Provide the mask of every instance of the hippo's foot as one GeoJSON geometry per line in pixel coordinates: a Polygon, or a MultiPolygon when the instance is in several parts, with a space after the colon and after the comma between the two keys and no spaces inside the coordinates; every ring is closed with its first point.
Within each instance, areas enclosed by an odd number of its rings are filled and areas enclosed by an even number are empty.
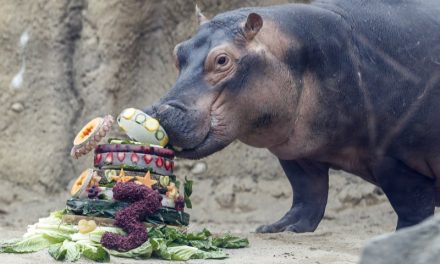
{"type": "Polygon", "coordinates": [[[281,219],[276,222],[272,224],[264,225],[259,226],[256,230],[257,233],[274,233],[287,231],[296,233],[313,232],[317,227],[322,218],[322,214],[320,212],[312,213],[313,211],[317,212],[311,208],[302,208],[302,210],[298,210],[293,208],[284,215],[281,219]]]}

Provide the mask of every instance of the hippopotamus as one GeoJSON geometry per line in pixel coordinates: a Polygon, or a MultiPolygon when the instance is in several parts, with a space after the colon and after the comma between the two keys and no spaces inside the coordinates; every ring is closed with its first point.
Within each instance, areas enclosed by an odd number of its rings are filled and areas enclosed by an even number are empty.
{"type": "Polygon", "coordinates": [[[297,232],[314,232],[323,217],[328,197],[329,181],[329,169],[342,170],[361,177],[381,188],[398,216],[397,229],[414,225],[434,214],[435,207],[440,204],[440,2],[436,0],[332,0],[326,1],[315,1],[310,4],[289,4],[276,6],[243,8],[218,14],[210,20],[198,10],[199,28],[193,37],[176,45],[174,52],[176,66],[179,72],[176,82],[161,100],[144,110],[161,121],[179,157],[194,159],[202,158],[220,150],[236,140],[257,148],[266,148],[277,157],[293,189],[292,206],[279,221],[258,227],[256,232],[269,233],[286,231],[297,232]]]}

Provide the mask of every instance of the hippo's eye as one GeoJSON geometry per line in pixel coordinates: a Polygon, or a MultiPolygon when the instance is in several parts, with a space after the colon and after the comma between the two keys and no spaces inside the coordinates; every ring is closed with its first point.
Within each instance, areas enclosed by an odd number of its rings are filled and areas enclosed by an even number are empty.
{"type": "Polygon", "coordinates": [[[224,56],[222,56],[218,58],[217,63],[217,64],[222,65],[223,65],[227,62],[227,58],[224,56]]]}
{"type": "Polygon", "coordinates": [[[216,60],[216,64],[220,66],[224,66],[225,65],[229,62],[229,58],[225,55],[224,54],[222,55],[217,56],[216,60]]]}

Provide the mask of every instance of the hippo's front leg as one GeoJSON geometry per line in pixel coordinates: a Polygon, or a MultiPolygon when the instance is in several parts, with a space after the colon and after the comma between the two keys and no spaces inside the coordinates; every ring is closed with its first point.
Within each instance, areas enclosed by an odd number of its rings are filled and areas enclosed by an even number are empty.
{"type": "Polygon", "coordinates": [[[314,162],[306,160],[291,160],[293,161],[279,160],[288,178],[293,190],[293,203],[291,209],[278,221],[272,224],[259,226],[256,231],[260,233],[273,233],[277,232],[288,231],[300,233],[305,232],[313,232],[317,227],[323,217],[327,201],[328,193],[328,166],[318,162],[314,162]]]}

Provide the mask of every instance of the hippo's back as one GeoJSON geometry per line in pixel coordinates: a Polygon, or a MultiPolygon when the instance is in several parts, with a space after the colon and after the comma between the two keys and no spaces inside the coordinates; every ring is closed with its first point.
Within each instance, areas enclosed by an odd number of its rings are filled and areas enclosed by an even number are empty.
{"type": "Polygon", "coordinates": [[[400,70],[405,71],[415,79],[428,78],[432,76],[433,72],[439,70],[440,62],[440,1],[436,0],[330,0],[326,1],[316,1],[315,3],[340,14],[351,24],[354,36],[364,49],[374,49],[376,53],[380,53],[383,58],[388,60],[395,67],[401,67],[400,70]]]}
{"type": "Polygon", "coordinates": [[[418,169],[421,163],[428,163],[433,168],[424,170],[424,174],[436,174],[440,179],[440,152],[440,75],[440,1],[436,0],[335,0],[331,1],[318,1],[313,4],[341,15],[350,25],[354,51],[359,59],[357,67],[362,80],[359,84],[369,93],[364,97],[371,99],[371,113],[367,116],[374,119],[373,123],[376,134],[375,146],[379,150],[406,162],[412,167],[418,169]]]}

